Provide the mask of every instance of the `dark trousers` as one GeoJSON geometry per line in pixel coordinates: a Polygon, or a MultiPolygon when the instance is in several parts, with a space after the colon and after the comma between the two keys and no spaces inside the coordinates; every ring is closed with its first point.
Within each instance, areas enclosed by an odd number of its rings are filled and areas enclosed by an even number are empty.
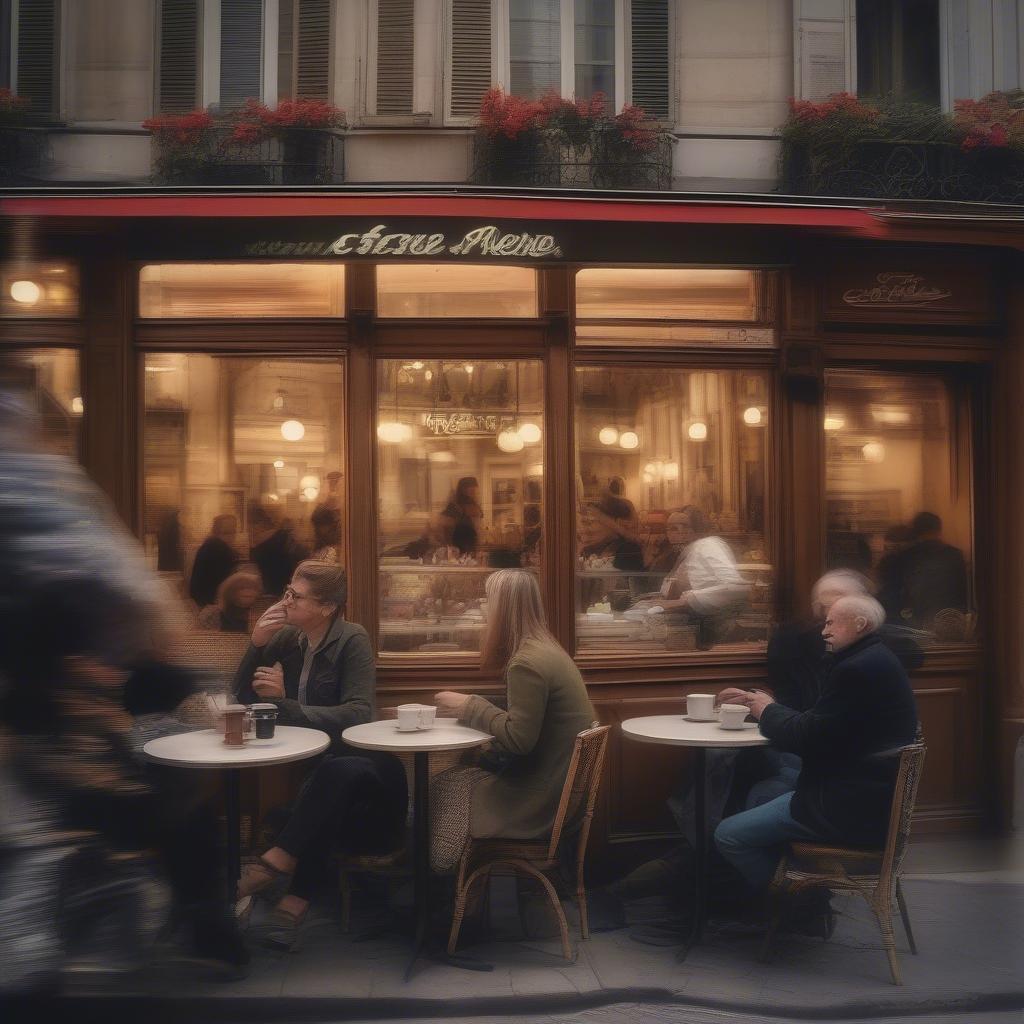
{"type": "Polygon", "coordinates": [[[332,846],[338,845],[347,852],[381,852],[399,846],[404,830],[408,802],[407,779],[401,762],[391,755],[370,753],[374,756],[329,757],[319,763],[305,783],[285,825],[277,837],[277,845],[299,860],[291,887],[291,893],[308,901],[324,873],[325,863],[332,846]]]}

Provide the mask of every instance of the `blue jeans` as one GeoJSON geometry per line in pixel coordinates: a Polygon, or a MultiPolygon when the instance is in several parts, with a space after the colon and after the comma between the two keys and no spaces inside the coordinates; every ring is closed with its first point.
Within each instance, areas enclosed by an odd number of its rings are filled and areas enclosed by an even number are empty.
{"type": "Polygon", "coordinates": [[[766,803],[722,820],[716,829],[714,835],[716,844],[723,857],[733,865],[755,890],[765,889],[773,877],[787,843],[794,840],[811,840],[819,838],[809,829],[797,822],[791,815],[790,806],[793,796],[791,792],[779,796],[766,803]]]}

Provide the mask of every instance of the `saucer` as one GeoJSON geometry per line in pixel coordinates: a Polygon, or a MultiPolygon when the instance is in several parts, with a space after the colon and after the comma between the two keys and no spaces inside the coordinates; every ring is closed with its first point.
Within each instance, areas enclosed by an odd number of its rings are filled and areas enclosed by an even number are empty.
{"type": "Polygon", "coordinates": [[[682,716],[684,720],[696,724],[706,724],[717,723],[718,719],[717,715],[710,718],[700,718],[692,717],[688,715],[682,716]]]}
{"type": "Polygon", "coordinates": [[[719,722],[717,726],[725,731],[736,731],[736,732],[753,729],[757,729],[759,723],[755,722],[744,722],[738,727],[726,727],[719,722]]]}

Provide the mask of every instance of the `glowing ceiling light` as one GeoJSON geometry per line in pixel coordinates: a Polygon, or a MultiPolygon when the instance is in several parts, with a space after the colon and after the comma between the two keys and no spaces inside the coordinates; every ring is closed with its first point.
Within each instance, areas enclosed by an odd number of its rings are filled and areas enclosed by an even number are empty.
{"type": "Polygon", "coordinates": [[[663,468],[663,476],[666,481],[673,482],[678,480],[679,474],[679,467],[677,462],[667,462],[663,468]]]}
{"type": "Polygon", "coordinates": [[[702,421],[694,421],[688,428],[688,437],[694,441],[702,441],[706,439],[708,434],[708,429],[707,424],[702,421]]]}
{"type": "Polygon", "coordinates": [[[382,422],[377,429],[378,438],[385,443],[397,444],[402,443],[410,439],[412,435],[411,427],[398,421],[382,422]]]}
{"type": "Polygon", "coordinates": [[[750,426],[756,426],[761,424],[762,420],[762,414],[760,409],[754,405],[745,409],[743,413],[743,419],[744,423],[750,426]]]}
{"type": "Polygon", "coordinates": [[[609,426],[605,426],[599,430],[598,437],[600,443],[607,446],[614,445],[619,439],[619,432],[615,427],[609,426]]]}
{"type": "Polygon", "coordinates": [[[305,434],[305,427],[299,420],[287,420],[282,423],[280,428],[282,436],[285,440],[295,442],[301,440],[305,434]]]}
{"type": "Polygon", "coordinates": [[[411,365],[411,369],[418,371],[423,369],[424,365],[422,361],[414,361],[411,365]]]}
{"type": "Polygon", "coordinates": [[[273,467],[278,470],[282,469],[286,466],[284,460],[278,459],[273,461],[273,467]]]}
{"type": "Polygon", "coordinates": [[[301,492],[306,501],[313,501],[319,496],[319,487],[304,487],[301,492]]]}
{"type": "Polygon", "coordinates": [[[521,451],[524,447],[525,443],[522,437],[518,432],[511,430],[504,430],[498,434],[497,441],[498,447],[503,451],[509,453],[515,453],[521,451]]]}
{"type": "Polygon", "coordinates": [[[424,372],[424,377],[427,382],[431,381],[433,377],[433,372],[429,369],[424,372]]]}
{"type": "Polygon", "coordinates": [[[466,363],[463,368],[468,375],[472,375],[474,371],[474,365],[470,363],[466,363]]]}
{"type": "Polygon", "coordinates": [[[82,397],[76,396],[71,399],[71,409],[74,414],[79,415],[83,414],[84,410],[84,403],[82,397]]]}
{"type": "Polygon", "coordinates": [[[829,431],[835,431],[843,429],[845,425],[845,419],[841,414],[833,412],[826,412],[824,419],[823,426],[824,430],[829,431]]]}
{"type": "Polygon", "coordinates": [[[875,441],[864,444],[861,450],[865,460],[874,463],[879,463],[883,462],[886,456],[886,450],[883,443],[875,441]]]}
{"type": "Polygon", "coordinates": [[[638,434],[633,431],[626,431],[621,434],[619,438],[619,444],[623,449],[632,450],[639,447],[640,441],[638,434]]]}
{"type": "Polygon", "coordinates": [[[37,303],[42,296],[42,292],[39,286],[34,282],[30,280],[19,280],[12,283],[10,287],[10,294],[12,299],[17,302],[28,305],[33,305],[37,303]]]}
{"type": "Polygon", "coordinates": [[[526,422],[520,425],[518,432],[524,442],[530,444],[539,442],[542,436],[542,432],[539,426],[532,422],[526,422]]]}
{"type": "Polygon", "coordinates": [[[313,488],[319,491],[320,481],[318,477],[314,475],[306,475],[301,478],[300,483],[300,488],[305,489],[313,488]]]}

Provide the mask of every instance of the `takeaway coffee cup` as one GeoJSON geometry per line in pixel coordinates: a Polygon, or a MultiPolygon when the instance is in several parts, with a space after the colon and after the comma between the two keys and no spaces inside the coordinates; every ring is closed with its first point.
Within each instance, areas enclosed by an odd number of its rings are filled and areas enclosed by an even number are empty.
{"type": "Polygon", "coordinates": [[[397,709],[398,725],[399,731],[412,731],[432,728],[435,720],[436,708],[432,706],[416,704],[399,705],[397,709]]]}
{"type": "Polygon", "coordinates": [[[722,729],[741,729],[748,714],[748,709],[745,705],[731,704],[724,704],[720,706],[719,715],[719,724],[722,729]]]}
{"type": "Polygon", "coordinates": [[[688,695],[686,699],[687,717],[697,721],[715,721],[714,694],[697,693],[688,695]]]}
{"type": "Polygon", "coordinates": [[[244,744],[246,727],[247,709],[242,705],[227,705],[223,711],[224,733],[224,744],[234,746],[240,746],[244,744]]]}
{"type": "Polygon", "coordinates": [[[277,706],[271,703],[257,703],[252,705],[251,712],[256,739],[269,739],[274,737],[278,712],[277,706]]]}

